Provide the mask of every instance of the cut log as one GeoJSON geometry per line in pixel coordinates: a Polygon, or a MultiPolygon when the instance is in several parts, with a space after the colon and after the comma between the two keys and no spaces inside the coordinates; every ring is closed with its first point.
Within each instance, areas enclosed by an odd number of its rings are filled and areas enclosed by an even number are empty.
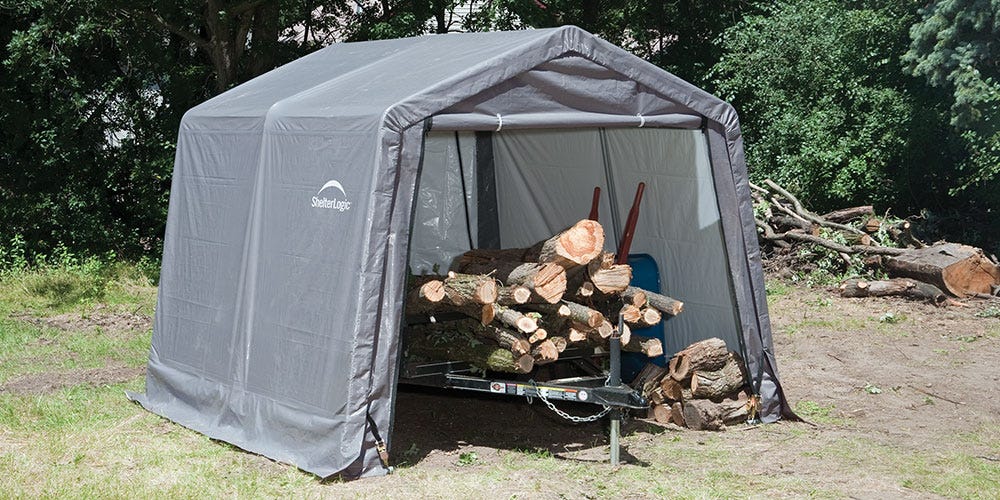
{"type": "Polygon", "coordinates": [[[496,302],[501,305],[510,306],[523,304],[527,303],[531,296],[531,290],[526,287],[518,285],[513,286],[508,286],[498,287],[497,294],[497,298],[496,302]]]}
{"type": "Polygon", "coordinates": [[[690,368],[689,363],[682,353],[677,353],[668,362],[669,375],[674,381],[682,382],[689,378],[690,374],[690,368]]]}
{"type": "Polygon", "coordinates": [[[551,340],[547,339],[537,345],[532,349],[531,354],[537,365],[547,364],[558,360],[559,354],[559,350],[551,340]]]}
{"type": "Polygon", "coordinates": [[[605,294],[617,294],[627,289],[632,278],[632,270],[630,266],[626,264],[615,264],[615,254],[604,253],[588,263],[588,272],[589,280],[597,290],[605,294]]]}
{"type": "Polygon", "coordinates": [[[622,350],[629,352],[639,352],[651,358],[663,355],[663,347],[660,339],[644,337],[635,334],[631,334],[629,341],[622,344],[622,350]]]}
{"type": "Polygon", "coordinates": [[[742,388],[745,384],[744,373],[740,360],[734,353],[730,353],[724,366],[717,370],[697,370],[692,373],[690,388],[693,398],[717,400],[726,397],[742,388]]]}
{"type": "Polygon", "coordinates": [[[671,421],[675,424],[682,427],[687,427],[683,412],[683,407],[681,402],[674,402],[671,406],[671,421]]]}
{"type": "Polygon", "coordinates": [[[819,236],[820,232],[820,228],[819,224],[814,223],[798,218],[787,216],[773,216],[767,220],[775,227],[784,230],[800,230],[808,234],[815,236],[819,236]]]}
{"type": "Polygon", "coordinates": [[[628,323],[634,324],[639,323],[642,319],[642,313],[640,308],[634,305],[630,304],[626,304],[620,309],[620,314],[624,321],[628,323]]]}
{"type": "Polygon", "coordinates": [[[671,409],[669,405],[661,404],[655,404],[652,409],[654,420],[660,423],[665,424],[672,422],[671,415],[671,409]]]}
{"type": "Polygon", "coordinates": [[[455,259],[452,265],[453,271],[471,274],[493,275],[507,286],[521,285],[532,291],[532,297],[529,301],[535,299],[550,303],[556,303],[561,299],[566,290],[566,274],[563,268],[555,264],[528,263],[511,261],[468,259],[464,255],[455,259]]]}
{"type": "Polygon", "coordinates": [[[496,320],[515,329],[524,333],[529,334],[538,329],[537,320],[527,316],[520,312],[509,307],[496,305],[496,320]]]}
{"type": "Polygon", "coordinates": [[[440,332],[428,329],[428,324],[412,328],[408,336],[407,353],[430,359],[448,361],[463,361],[484,370],[512,373],[529,373],[535,364],[531,355],[516,356],[508,349],[489,343],[474,341],[472,336],[456,331],[440,332]]]}
{"type": "Polygon", "coordinates": [[[529,303],[522,307],[551,316],[555,316],[563,318],[572,318],[572,309],[566,303],[550,304],[529,303]]]}
{"type": "Polygon", "coordinates": [[[867,233],[872,234],[876,233],[880,229],[882,224],[880,220],[873,217],[866,220],[863,228],[867,233]]]}
{"type": "Polygon", "coordinates": [[[639,288],[630,286],[621,292],[621,296],[626,303],[641,308],[647,305],[647,299],[646,292],[639,288]]]}
{"type": "Polygon", "coordinates": [[[412,289],[408,297],[408,302],[416,302],[420,301],[435,302],[440,302],[445,296],[445,291],[444,284],[441,280],[431,279],[412,289]]]}
{"type": "Polygon", "coordinates": [[[870,205],[840,209],[833,211],[821,216],[825,219],[832,222],[842,223],[868,216],[874,215],[874,208],[870,205]]]}
{"type": "Polygon", "coordinates": [[[425,316],[446,315],[450,313],[458,313],[477,320],[484,325],[488,324],[494,321],[497,306],[493,304],[485,304],[467,303],[463,305],[458,305],[452,304],[447,298],[439,302],[428,302],[424,301],[408,304],[406,312],[409,319],[417,318],[421,318],[425,316]]]}
{"type": "Polygon", "coordinates": [[[687,427],[698,430],[721,430],[724,426],[747,422],[748,414],[747,397],[741,392],[737,399],[726,399],[719,403],[716,403],[706,399],[696,399],[685,401],[682,405],[682,414],[687,427]]]}
{"type": "Polygon", "coordinates": [[[647,301],[648,305],[655,308],[664,314],[675,316],[679,314],[683,311],[684,304],[680,301],[670,297],[649,291],[643,290],[647,297],[647,301]]]}
{"type": "Polygon", "coordinates": [[[605,237],[603,227],[596,221],[586,219],[578,222],[567,229],[544,241],[540,242],[527,250],[525,254],[525,260],[531,262],[554,263],[566,268],[587,264],[602,252],[605,237]]]}
{"type": "Polygon", "coordinates": [[[885,267],[890,276],[909,278],[934,285],[946,292],[960,298],[975,293],[990,293],[993,286],[1000,284],[1000,269],[987,258],[981,249],[954,243],[940,243],[926,248],[910,250],[905,253],[886,260],[885,267]]]}
{"type": "Polygon", "coordinates": [[[531,344],[536,344],[548,338],[548,331],[543,328],[538,328],[533,332],[532,332],[528,338],[528,342],[531,344]]]}
{"type": "Polygon", "coordinates": [[[914,280],[902,278],[888,280],[868,281],[857,279],[847,280],[839,286],[841,296],[846,297],[902,296],[914,299],[927,301],[937,305],[944,303],[947,299],[946,295],[939,289],[932,285],[914,280]]]}
{"type": "Polygon", "coordinates": [[[643,397],[649,397],[653,390],[659,387],[661,382],[667,374],[667,370],[663,367],[652,363],[647,363],[643,368],[636,376],[629,385],[634,389],[640,392],[643,397]]]}
{"type": "Polygon", "coordinates": [[[568,342],[566,338],[561,336],[553,336],[548,338],[556,348],[559,353],[564,352],[567,346],[568,346],[568,342]]]}
{"type": "Polygon", "coordinates": [[[729,354],[725,342],[718,338],[710,338],[692,344],[676,354],[670,363],[671,375],[676,381],[682,381],[691,376],[692,372],[717,370],[723,367],[729,359],[729,354]]]}
{"type": "Polygon", "coordinates": [[[660,382],[659,386],[663,395],[668,399],[674,401],[681,401],[683,398],[682,394],[683,386],[677,381],[670,377],[664,377],[660,382]]]}
{"type": "Polygon", "coordinates": [[[489,276],[449,272],[447,277],[443,280],[446,298],[456,305],[463,305],[468,303],[489,304],[496,302],[497,296],[497,288],[495,280],[489,276]]]}
{"type": "Polygon", "coordinates": [[[568,307],[570,312],[569,318],[580,323],[588,325],[589,327],[596,328],[606,321],[605,317],[600,312],[583,305],[573,302],[563,300],[562,304],[568,307]]]}
{"type": "Polygon", "coordinates": [[[571,343],[576,343],[585,342],[589,336],[590,328],[585,325],[575,324],[571,324],[568,329],[566,335],[567,340],[571,343]]]}
{"type": "Polygon", "coordinates": [[[662,319],[662,313],[657,309],[650,307],[646,307],[641,310],[641,316],[640,320],[637,324],[642,327],[647,327],[657,325],[662,319]]]}

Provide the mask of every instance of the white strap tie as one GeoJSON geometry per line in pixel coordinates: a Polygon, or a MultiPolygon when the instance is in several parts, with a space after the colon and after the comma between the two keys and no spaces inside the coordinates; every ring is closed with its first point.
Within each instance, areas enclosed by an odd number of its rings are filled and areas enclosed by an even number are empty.
{"type": "Polygon", "coordinates": [[[503,122],[501,114],[497,113],[496,116],[498,120],[498,125],[496,129],[496,132],[500,132],[503,126],[503,122]]]}
{"type": "Polygon", "coordinates": [[[637,116],[640,120],[640,124],[638,126],[639,128],[643,128],[645,124],[645,119],[641,114],[637,114],[637,116]]]}

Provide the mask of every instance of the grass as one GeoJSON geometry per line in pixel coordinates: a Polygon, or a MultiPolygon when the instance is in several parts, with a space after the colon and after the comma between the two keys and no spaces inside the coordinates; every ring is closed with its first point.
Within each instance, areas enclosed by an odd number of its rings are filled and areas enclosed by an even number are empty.
{"type": "MultiPolygon", "coordinates": [[[[535,498],[539,497],[638,498],[804,497],[839,498],[861,490],[852,479],[877,480],[924,493],[966,498],[997,496],[1000,474],[996,463],[981,458],[1000,448],[1000,426],[948,436],[954,447],[927,452],[856,436],[832,438],[805,424],[788,424],[717,433],[663,431],[623,436],[624,448],[641,461],[615,468],[605,463],[569,459],[544,447],[497,449],[468,447],[441,456],[442,450],[420,450],[415,443],[399,443],[403,462],[392,477],[368,481],[322,481],[293,468],[209,439],[159,417],[124,399],[124,390],[143,392],[144,378],[136,369],[145,365],[151,336],[151,329],[87,328],[87,319],[102,315],[152,314],[156,292],[150,274],[136,265],[77,263],[0,273],[0,387],[34,375],[54,376],[108,367],[133,368],[134,374],[120,380],[95,382],[84,379],[54,389],[28,393],[0,391],[0,496],[41,498],[230,497],[296,497],[535,498]],[[842,483],[815,483],[830,470],[850,472],[842,483]]],[[[794,411],[818,425],[849,433],[855,422],[838,416],[839,409],[821,401],[798,401],[794,411]]],[[[799,321],[794,327],[797,331],[899,328],[872,317],[799,321]]],[[[768,283],[769,298],[802,293],[781,283],[768,283]]],[[[830,309],[830,303],[821,297],[806,303],[816,310],[830,309]]]]}

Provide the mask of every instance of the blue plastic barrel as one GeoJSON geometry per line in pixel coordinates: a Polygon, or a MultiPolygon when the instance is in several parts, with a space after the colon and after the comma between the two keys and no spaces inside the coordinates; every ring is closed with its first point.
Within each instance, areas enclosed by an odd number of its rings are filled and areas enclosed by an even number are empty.
{"type": "MultiPolygon", "coordinates": [[[[660,293],[661,289],[659,268],[650,254],[630,254],[628,260],[633,272],[631,285],[653,292],[660,293]]],[[[648,362],[662,366],[666,366],[667,359],[662,355],[651,359],[640,353],[622,352],[622,372],[621,376],[623,381],[631,381],[648,362]]],[[[654,326],[646,328],[632,330],[633,334],[651,338],[657,338],[664,342],[664,326],[662,322],[654,326]]]]}

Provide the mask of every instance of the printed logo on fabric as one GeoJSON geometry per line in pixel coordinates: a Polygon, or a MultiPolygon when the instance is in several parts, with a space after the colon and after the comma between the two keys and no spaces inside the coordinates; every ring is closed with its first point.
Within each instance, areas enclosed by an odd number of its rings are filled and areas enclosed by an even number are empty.
{"type": "Polygon", "coordinates": [[[352,202],[347,200],[346,192],[340,182],[336,180],[330,180],[323,185],[316,195],[311,198],[311,207],[316,208],[336,210],[340,212],[344,212],[350,210],[352,202]],[[321,194],[328,189],[333,189],[339,191],[344,199],[339,199],[335,196],[336,191],[331,192],[332,199],[325,197],[327,196],[320,197],[321,194]]]}

